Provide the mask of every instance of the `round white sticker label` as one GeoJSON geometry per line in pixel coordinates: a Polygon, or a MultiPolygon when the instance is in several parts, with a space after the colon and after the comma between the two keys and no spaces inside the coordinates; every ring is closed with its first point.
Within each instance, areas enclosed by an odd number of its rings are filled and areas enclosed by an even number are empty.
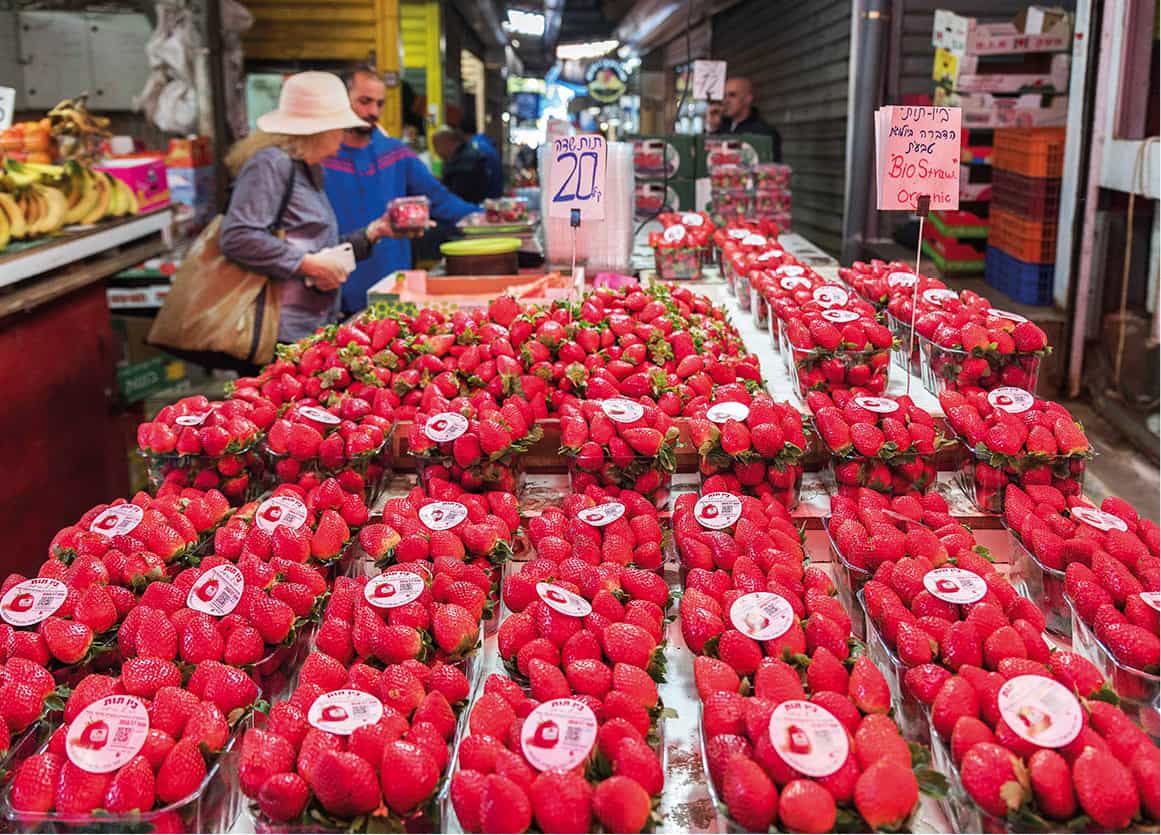
{"type": "MultiPolygon", "coordinates": [[[[805,274],[806,270],[804,266],[793,264],[786,265],[782,265],[775,269],[775,274],[781,276],[800,276],[805,274]]],[[[809,285],[809,281],[807,281],[807,285],[809,285]]]]}
{"type": "Polygon", "coordinates": [[[195,581],[188,594],[186,604],[188,608],[215,616],[224,616],[230,614],[236,607],[244,590],[244,575],[234,564],[223,564],[210,569],[195,581]]]}
{"type": "Polygon", "coordinates": [[[740,518],[742,510],[741,500],[738,496],[725,492],[714,492],[702,496],[696,503],[694,509],[695,518],[704,528],[718,530],[726,528],[734,524],[740,518]]]}
{"type": "Polygon", "coordinates": [[[112,695],[87,706],[76,716],[68,728],[66,739],[66,755],[77,767],[92,773],[107,773],[115,771],[129,762],[142,748],[147,738],[150,726],[149,715],[143,703],[137,697],[126,695],[112,695]]]}
{"type": "Polygon", "coordinates": [[[381,701],[373,695],[362,691],[351,689],[330,691],[317,697],[309,709],[307,719],[312,726],[323,731],[344,736],[349,735],[362,726],[375,724],[382,718],[384,710],[381,701]]]}
{"type": "Polygon", "coordinates": [[[1028,321],[1028,319],[1018,314],[1000,309],[992,308],[988,308],[987,311],[988,315],[999,318],[1003,318],[1013,322],[1020,323],[1028,321]]]}
{"type": "Polygon", "coordinates": [[[609,398],[601,401],[601,407],[607,416],[620,423],[633,423],[641,419],[644,415],[644,409],[641,404],[624,398],[609,398]]]}
{"type": "Polygon", "coordinates": [[[429,529],[437,531],[450,529],[464,521],[468,516],[468,510],[466,506],[458,502],[444,501],[437,501],[424,506],[418,511],[419,518],[429,529]]]}
{"type": "Polygon", "coordinates": [[[438,443],[452,441],[464,434],[470,425],[468,419],[461,414],[453,412],[444,412],[429,417],[424,425],[424,433],[429,439],[438,443]]]}
{"type": "Polygon", "coordinates": [[[812,295],[813,299],[821,305],[828,307],[832,307],[845,304],[849,301],[849,295],[846,290],[835,285],[826,285],[815,289],[812,295]]]}
{"type": "Polygon", "coordinates": [[[923,582],[927,591],[938,599],[955,604],[971,604],[983,598],[987,592],[987,586],[984,580],[972,572],[954,567],[942,567],[924,574],[923,582]]]}
{"type": "Polygon", "coordinates": [[[912,287],[916,282],[916,278],[915,274],[898,271],[889,274],[887,278],[887,283],[889,288],[912,287]]]}
{"type": "Polygon", "coordinates": [[[776,250],[769,250],[758,255],[756,260],[760,262],[765,262],[773,259],[782,257],[785,253],[781,250],[774,249],[776,250]]]}
{"type": "Polygon", "coordinates": [[[1089,526],[1105,532],[1112,530],[1127,532],[1128,527],[1124,520],[1114,515],[1093,508],[1082,506],[1078,506],[1071,509],[1071,515],[1080,521],[1089,526]]]}
{"type": "Polygon", "coordinates": [[[664,242],[674,243],[682,241],[685,237],[686,233],[685,227],[681,224],[675,224],[664,229],[663,238],[664,242]]]}
{"type": "Polygon", "coordinates": [[[686,213],[681,216],[681,222],[684,226],[691,227],[699,227],[704,225],[704,218],[700,215],[693,213],[686,213]]]}
{"type": "Polygon", "coordinates": [[[255,521],[259,528],[269,534],[282,525],[293,530],[297,530],[305,524],[308,514],[305,504],[299,499],[293,496],[282,495],[269,498],[260,505],[255,516],[255,521]]]}
{"type": "Polygon", "coordinates": [[[767,238],[764,236],[756,234],[749,234],[741,241],[744,246],[765,246],[767,243],[767,238]]]}
{"type": "Polygon", "coordinates": [[[821,316],[831,322],[838,324],[848,323],[856,320],[860,317],[856,312],[834,308],[829,308],[820,312],[821,316]]]}
{"type": "Polygon", "coordinates": [[[586,760],[596,740],[598,727],[597,718],[590,707],[577,699],[559,698],[541,704],[528,715],[523,724],[521,734],[521,745],[524,755],[532,766],[540,771],[571,771],[586,760]]]}
{"type": "Polygon", "coordinates": [[[1161,611],[1161,592],[1141,592],[1140,595],[1143,601],[1154,610],[1161,611]]]}
{"type": "Polygon", "coordinates": [[[804,700],[791,700],[780,704],[772,713],[769,723],[769,732],[771,743],[786,762],[793,768],[811,777],[824,777],[834,773],[843,765],[849,753],[849,742],[846,729],[832,713],[818,705],[804,700]]]}
{"type": "Polygon", "coordinates": [[[728,420],[743,421],[749,416],[750,411],[748,405],[738,402],[729,401],[715,404],[706,411],[706,418],[714,423],[723,424],[728,420]]]}
{"type": "Polygon", "coordinates": [[[16,584],[6,592],[0,600],[0,615],[7,624],[19,627],[31,626],[39,623],[55,613],[66,600],[68,592],[68,588],[65,583],[53,578],[42,577],[26,580],[16,584]]]}
{"type": "Polygon", "coordinates": [[[779,280],[779,286],[785,291],[792,292],[798,289],[808,289],[811,285],[810,281],[802,276],[785,276],[779,280]]]}
{"type": "Polygon", "coordinates": [[[592,613],[592,607],[588,600],[560,586],[546,582],[539,582],[536,586],[537,594],[544,603],[559,613],[575,617],[585,617],[592,613]]]}
{"type": "Polygon", "coordinates": [[[949,289],[932,288],[923,292],[922,297],[925,302],[937,307],[942,307],[945,301],[958,298],[958,294],[954,291],[949,289]]]}
{"type": "Polygon", "coordinates": [[[1027,391],[1018,387],[1005,386],[990,391],[987,396],[988,403],[994,407],[1012,414],[1024,413],[1034,405],[1034,397],[1027,391]]]}
{"type": "Polygon", "coordinates": [[[341,422],[340,418],[330,412],[320,408],[311,406],[303,406],[298,409],[299,415],[313,421],[328,425],[337,425],[341,422]]]}
{"type": "Polygon", "coordinates": [[[1021,675],[1008,680],[1000,689],[998,696],[998,707],[1005,722],[1023,739],[1035,745],[1048,748],[1060,748],[1074,741],[1083,727],[1082,709],[1076,697],[1063,685],[1053,679],[1038,675],[1021,675]]]}
{"type": "Polygon", "coordinates": [[[730,618],[735,628],[752,639],[759,641],[773,640],[784,634],[791,626],[794,621],[794,612],[790,603],[784,598],[777,594],[769,592],[753,592],[738,598],[730,608],[730,618]]]}
{"type": "Polygon", "coordinates": [[[745,238],[751,233],[747,230],[743,229],[730,229],[727,233],[729,237],[736,240],[740,240],[745,238]]]}
{"type": "Polygon", "coordinates": [[[90,531],[110,538],[120,535],[126,535],[133,531],[142,520],[144,512],[142,508],[135,504],[129,503],[110,507],[97,516],[90,525],[90,531]]]}
{"type": "Polygon", "coordinates": [[[183,415],[175,418],[175,424],[185,427],[194,427],[201,426],[211,413],[208,411],[203,413],[194,415],[183,415]]]}
{"type": "Polygon", "coordinates": [[[626,506],[619,502],[609,502],[582,510],[577,514],[580,520],[594,527],[604,527],[621,518],[626,512],[626,506]]]}
{"type": "Polygon", "coordinates": [[[395,608],[411,602],[419,598],[425,589],[424,579],[418,575],[409,571],[396,571],[379,575],[368,582],[364,587],[364,596],[368,603],[378,608],[395,608]]]}
{"type": "Polygon", "coordinates": [[[888,398],[863,396],[855,397],[853,402],[861,408],[881,414],[891,414],[899,409],[899,404],[895,401],[888,398]]]}

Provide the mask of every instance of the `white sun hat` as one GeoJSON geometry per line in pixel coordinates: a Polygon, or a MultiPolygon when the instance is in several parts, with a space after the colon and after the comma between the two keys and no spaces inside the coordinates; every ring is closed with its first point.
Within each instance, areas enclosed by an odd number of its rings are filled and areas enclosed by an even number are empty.
{"type": "Polygon", "coordinates": [[[366,127],[367,123],[356,115],[350,107],[347,90],[340,78],[332,73],[309,71],[296,74],[286,79],[281,90],[278,108],[257,118],[257,125],[263,132],[293,135],[309,135],[337,129],[348,129],[366,127]]]}

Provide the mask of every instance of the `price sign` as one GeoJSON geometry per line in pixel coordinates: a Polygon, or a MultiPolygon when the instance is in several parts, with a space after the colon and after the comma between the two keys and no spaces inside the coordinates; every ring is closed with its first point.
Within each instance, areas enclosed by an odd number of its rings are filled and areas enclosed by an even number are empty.
{"type": "Polygon", "coordinates": [[[701,100],[708,99],[718,101],[723,100],[727,65],[725,61],[702,60],[695,60],[693,65],[692,94],[694,99],[701,100]]]}
{"type": "Polygon", "coordinates": [[[15,89],[11,87],[0,86],[0,129],[6,129],[11,127],[15,108],[15,89]]]}
{"type": "Polygon", "coordinates": [[[603,200],[605,188],[607,151],[605,140],[599,135],[561,136],[553,140],[549,161],[548,183],[551,196],[549,206],[549,217],[570,219],[572,209],[580,209],[582,221],[603,220],[605,216],[603,200]]]}
{"type": "Polygon", "coordinates": [[[931,196],[930,209],[958,209],[962,113],[960,108],[937,107],[886,106],[877,110],[875,123],[878,182],[878,209],[916,211],[920,196],[931,196]]]}

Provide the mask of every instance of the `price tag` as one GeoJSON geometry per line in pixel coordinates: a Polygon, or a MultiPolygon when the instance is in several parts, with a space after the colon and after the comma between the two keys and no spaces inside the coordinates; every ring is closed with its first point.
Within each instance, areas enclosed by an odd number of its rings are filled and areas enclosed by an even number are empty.
{"type": "Polygon", "coordinates": [[[794,612],[789,602],[779,595],[769,592],[754,592],[742,596],[733,603],[730,609],[730,619],[735,628],[752,639],[760,641],[773,640],[786,633],[794,621],[794,612]]]}
{"type": "Polygon", "coordinates": [[[313,421],[327,425],[338,425],[341,421],[337,416],[321,408],[310,406],[302,406],[298,411],[301,416],[313,421]]]}
{"type": "Polygon", "coordinates": [[[705,224],[704,218],[700,215],[693,213],[686,213],[681,216],[681,222],[684,226],[691,227],[699,227],[705,224]]]}
{"type": "Polygon", "coordinates": [[[675,224],[666,228],[663,233],[662,240],[668,243],[677,243],[685,239],[686,231],[685,226],[681,224],[675,224]]]}
{"type": "Polygon", "coordinates": [[[428,418],[424,425],[424,433],[429,439],[439,443],[451,441],[464,434],[470,425],[468,419],[461,414],[453,412],[443,412],[428,418]]]}
{"type": "Polygon", "coordinates": [[[1020,323],[1029,321],[1027,318],[1015,313],[995,308],[988,308],[987,312],[989,316],[1006,319],[1013,322],[1020,323]]]}
{"type": "Polygon", "coordinates": [[[719,101],[724,98],[724,87],[726,78],[727,66],[726,61],[704,60],[695,60],[693,64],[692,91],[693,98],[697,100],[710,100],[719,101]]]}
{"type": "Polygon", "coordinates": [[[644,409],[639,403],[623,398],[612,398],[601,401],[601,408],[609,418],[617,422],[627,424],[636,422],[644,416],[644,409]]]}
{"type": "Polygon", "coordinates": [[[110,507],[97,516],[90,525],[90,531],[109,538],[120,535],[126,535],[133,531],[142,520],[144,512],[138,505],[128,503],[110,507]]]}
{"type": "Polygon", "coordinates": [[[605,214],[603,202],[606,176],[606,142],[600,135],[565,136],[554,139],[549,157],[548,181],[550,198],[548,217],[569,219],[573,208],[580,209],[582,220],[604,220],[605,214]]]}
{"type": "Polygon", "coordinates": [[[875,120],[878,205],[879,210],[897,210],[916,211],[920,196],[929,196],[931,209],[959,209],[961,133],[962,112],[960,108],[935,107],[887,106],[877,110],[875,120]]]}
{"type": "Polygon", "coordinates": [[[381,701],[373,695],[355,689],[346,689],[333,691],[319,696],[312,704],[308,712],[308,721],[314,727],[326,732],[345,736],[349,735],[360,727],[377,723],[382,717],[384,711],[381,701]]]}
{"type": "Polygon", "coordinates": [[[843,324],[858,320],[859,316],[856,312],[847,310],[833,308],[829,308],[820,312],[821,316],[831,322],[837,324],[843,324]]]}
{"type": "Polygon", "coordinates": [[[200,414],[178,416],[175,420],[175,424],[185,427],[194,427],[201,426],[207,418],[212,412],[208,411],[200,414]]]}
{"type": "Polygon", "coordinates": [[[587,617],[592,611],[592,607],[588,600],[560,586],[546,582],[539,582],[536,586],[536,591],[541,600],[552,609],[562,614],[574,617],[587,617]]]}
{"type": "Polygon", "coordinates": [[[137,755],[146,742],[150,726],[148,710],[140,700],[131,695],[111,695],[89,705],[80,712],[68,727],[65,743],[67,756],[74,765],[87,772],[101,774],[116,771],[137,755]]]}
{"type": "Polygon", "coordinates": [[[1072,742],[1083,728],[1083,714],[1079,703],[1071,691],[1053,679],[1038,675],[1021,675],[1008,680],[1000,689],[997,700],[1000,714],[1015,733],[1029,743],[1047,748],[1060,748],[1072,742]]]}
{"type": "Polygon", "coordinates": [[[849,301],[849,295],[844,288],[833,285],[826,285],[815,289],[812,295],[813,299],[821,305],[825,307],[833,307],[845,304],[849,301]]]}
{"type": "Polygon", "coordinates": [[[750,412],[749,408],[746,404],[730,401],[714,404],[706,411],[706,418],[717,424],[724,424],[727,420],[744,421],[748,417],[750,412]]]}
{"type": "Polygon", "coordinates": [[[468,510],[466,506],[458,502],[448,501],[438,501],[423,506],[418,512],[419,519],[431,530],[437,531],[451,529],[468,518],[468,510]]]}
{"type": "Polygon", "coordinates": [[[1143,601],[1149,606],[1155,610],[1161,612],[1161,592],[1142,592],[1140,595],[1143,601]]]}
{"type": "Polygon", "coordinates": [[[987,396],[988,403],[994,407],[1012,414],[1024,413],[1034,405],[1034,398],[1029,392],[1021,388],[1005,386],[990,391],[987,396]]]}
{"type": "Polygon", "coordinates": [[[954,290],[933,288],[923,292],[922,299],[927,303],[937,307],[942,307],[944,302],[958,298],[958,294],[954,290]]]}
{"type": "Polygon", "coordinates": [[[1078,506],[1071,509],[1071,515],[1076,519],[1091,527],[1104,532],[1115,530],[1125,533],[1128,529],[1127,524],[1119,517],[1090,507],[1078,506]]]}
{"type": "Polygon", "coordinates": [[[986,582],[977,575],[966,570],[954,567],[943,567],[924,574],[923,582],[927,591],[938,599],[955,604],[971,604],[983,598],[987,592],[986,582]]]}
{"type": "Polygon", "coordinates": [[[4,86],[0,86],[0,129],[6,129],[11,127],[15,108],[15,88],[4,86]]]}
{"type": "Polygon", "coordinates": [[[750,234],[741,240],[743,245],[757,247],[764,246],[768,243],[766,237],[758,234],[750,234]]]}
{"type": "Polygon", "coordinates": [[[306,521],[308,512],[306,507],[299,498],[291,496],[274,496],[261,503],[255,515],[255,521],[259,528],[270,535],[277,527],[285,526],[297,531],[306,521]]]}
{"type": "Polygon", "coordinates": [[[393,571],[375,577],[364,586],[364,598],[373,606],[386,609],[402,606],[419,598],[425,589],[424,579],[417,574],[407,571],[393,571]]]}
{"type": "Polygon", "coordinates": [[[19,627],[35,625],[53,615],[64,603],[68,594],[68,588],[65,583],[52,578],[42,577],[23,581],[12,586],[0,599],[0,615],[7,624],[19,627]]]}
{"type": "Polygon", "coordinates": [[[916,278],[915,274],[899,271],[889,273],[887,281],[889,288],[911,287],[915,284],[916,278]]]}
{"type": "Polygon", "coordinates": [[[865,396],[855,397],[853,402],[859,407],[880,414],[891,414],[899,409],[899,405],[896,401],[886,398],[865,396]]]}
{"type": "Polygon", "coordinates": [[[558,698],[541,704],[527,715],[521,730],[521,745],[524,755],[532,766],[540,771],[559,770],[568,772],[584,762],[596,741],[598,726],[597,719],[591,708],[580,700],[569,698],[558,698]]]}
{"type": "Polygon", "coordinates": [[[237,606],[244,590],[244,575],[234,564],[224,564],[212,568],[196,580],[188,593],[186,604],[188,608],[218,617],[230,614],[237,606]]]}
{"type": "Polygon", "coordinates": [[[723,492],[715,492],[704,495],[696,502],[694,512],[695,517],[704,528],[715,530],[724,529],[734,524],[741,516],[742,508],[740,499],[734,494],[723,492]]]}
{"type": "Polygon", "coordinates": [[[775,275],[786,276],[799,276],[805,274],[805,267],[795,264],[788,264],[786,265],[782,265],[775,269],[775,275]]]}
{"type": "Polygon", "coordinates": [[[822,706],[807,701],[791,700],[779,704],[771,715],[768,728],[771,743],[788,765],[810,777],[825,777],[839,770],[846,760],[850,749],[847,731],[835,716],[822,706]]]}
{"type": "Polygon", "coordinates": [[[610,524],[623,516],[626,511],[625,505],[619,502],[610,502],[585,509],[578,513],[578,518],[585,523],[594,527],[603,527],[610,524]]]}

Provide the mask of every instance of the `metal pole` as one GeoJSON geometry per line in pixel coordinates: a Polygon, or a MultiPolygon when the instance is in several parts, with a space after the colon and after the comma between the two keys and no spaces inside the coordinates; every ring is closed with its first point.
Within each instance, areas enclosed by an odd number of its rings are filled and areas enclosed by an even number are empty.
{"type": "MultiPolygon", "coordinates": [[[[208,51],[208,68],[211,94],[209,98],[211,103],[213,132],[211,137],[215,158],[220,159],[225,153],[231,140],[227,120],[227,112],[223,60],[222,25],[220,0],[205,0],[205,34],[208,51]]],[[[218,166],[216,172],[215,206],[224,206],[227,182],[224,167],[218,166]]]]}
{"type": "Polygon", "coordinates": [[[862,246],[867,237],[869,221],[874,210],[875,179],[874,114],[880,103],[882,71],[889,34],[891,0],[860,0],[861,11],[857,13],[851,64],[852,81],[849,88],[846,183],[843,220],[842,262],[848,263],[860,257],[862,246]]]}

